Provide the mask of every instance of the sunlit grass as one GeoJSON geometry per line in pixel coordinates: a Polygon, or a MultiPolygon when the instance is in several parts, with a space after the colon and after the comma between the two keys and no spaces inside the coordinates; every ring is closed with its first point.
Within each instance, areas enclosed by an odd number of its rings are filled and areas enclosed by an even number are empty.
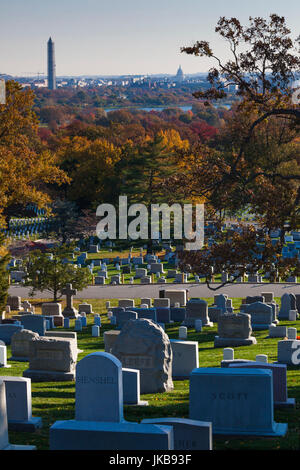
{"type": "MultiPolygon", "coordinates": [[[[49,428],[57,420],[65,420],[74,419],[75,413],[75,382],[47,382],[45,383],[32,383],[32,402],[33,416],[41,417],[43,421],[43,428],[34,434],[13,432],[9,433],[10,442],[16,444],[27,444],[36,445],[38,450],[49,449],[49,428]]],[[[214,449],[287,449],[291,450],[299,449],[300,395],[300,368],[288,367],[287,377],[288,381],[288,396],[296,398],[297,404],[296,409],[275,410],[274,418],[276,422],[288,422],[289,430],[286,436],[281,438],[261,438],[257,439],[219,438],[214,437],[213,442],[214,449]]],[[[189,417],[189,380],[183,381],[174,381],[174,390],[164,393],[142,395],[140,399],[149,401],[149,407],[124,406],[125,420],[139,422],[143,419],[158,417],[189,417]]],[[[73,301],[75,307],[84,301],[92,304],[94,313],[101,314],[102,325],[100,337],[96,338],[92,337],[91,330],[93,323],[93,315],[89,315],[87,327],[83,327],[82,332],[77,332],[78,346],[83,352],[79,354],[78,360],[93,352],[104,350],[104,342],[103,335],[105,331],[116,328],[111,326],[106,314],[105,299],[77,299],[73,301]]],[[[219,367],[222,359],[223,348],[214,348],[213,341],[217,331],[216,323],[213,328],[205,327],[201,333],[197,332],[193,329],[188,329],[188,340],[199,342],[199,367],[219,367]]],[[[277,338],[267,338],[268,330],[252,332],[257,340],[257,345],[235,348],[235,358],[240,358],[254,360],[257,354],[267,354],[269,362],[275,362],[277,358],[277,338]]],[[[10,355],[10,346],[7,350],[8,363],[13,367],[9,369],[0,369],[0,375],[21,376],[24,370],[28,368],[28,363],[15,362],[9,361],[10,355]]],[[[166,332],[171,339],[178,339],[179,323],[166,325],[166,332]]],[[[299,334],[300,328],[300,321],[295,322],[280,322],[282,326],[296,327],[299,334]]],[[[36,307],[36,313],[41,313],[41,303],[47,300],[36,299],[32,302],[36,307]]],[[[232,305],[237,309],[242,300],[235,298],[232,305]]],[[[111,306],[116,306],[119,301],[110,299],[111,306]]],[[[74,320],[70,321],[70,329],[74,330],[74,320]]],[[[206,298],[210,306],[213,302],[213,298],[206,298]]],[[[140,299],[136,299],[136,305],[140,305],[140,299]]],[[[56,331],[65,331],[62,327],[56,331]]]]}

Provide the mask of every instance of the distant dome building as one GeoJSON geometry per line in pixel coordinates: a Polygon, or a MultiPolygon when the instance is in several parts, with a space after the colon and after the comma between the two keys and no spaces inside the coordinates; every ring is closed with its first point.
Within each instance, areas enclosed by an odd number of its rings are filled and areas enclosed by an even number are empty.
{"type": "Polygon", "coordinates": [[[183,82],[184,78],[184,75],[182,70],[181,65],[180,65],[177,71],[177,73],[175,77],[175,81],[178,83],[179,83],[183,82]]]}

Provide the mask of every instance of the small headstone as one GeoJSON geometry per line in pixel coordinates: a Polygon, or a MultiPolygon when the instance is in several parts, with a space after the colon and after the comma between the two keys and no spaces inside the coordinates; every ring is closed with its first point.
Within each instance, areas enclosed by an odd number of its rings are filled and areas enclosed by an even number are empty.
{"type": "Polygon", "coordinates": [[[113,346],[117,338],[121,331],[122,330],[109,330],[104,332],[104,338],[105,352],[111,353],[113,346]]]}
{"type": "Polygon", "coordinates": [[[268,356],[263,354],[258,354],[260,355],[256,355],[256,362],[263,363],[268,363],[268,356]]]}
{"type": "Polygon", "coordinates": [[[10,308],[12,310],[18,310],[18,311],[22,310],[21,297],[17,296],[8,296],[7,299],[7,304],[10,308]]]}
{"type": "Polygon", "coordinates": [[[281,307],[278,315],[278,319],[281,320],[288,320],[289,318],[289,313],[291,309],[292,311],[291,304],[291,299],[290,294],[286,293],[282,295],[281,300],[281,307]]]}
{"type": "Polygon", "coordinates": [[[245,303],[248,305],[251,304],[259,302],[263,303],[264,302],[264,298],[261,294],[261,296],[247,296],[246,299],[245,303]]]}
{"type": "Polygon", "coordinates": [[[157,322],[165,324],[166,323],[170,323],[171,319],[171,315],[170,308],[166,307],[156,307],[156,310],[157,322]]]}
{"type": "Polygon", "coordinates": [[[44,337],[43,338],[33,339],[29,344],[29,368],[23,372],[23,377],[29,377],[33,381],[37,382],[48,381],[72,381],[75,377],[75,367],[77,359],[77,351],[71,341],[44,337]]]}
{"type": "Polygon", "coordinates": [[[0,341],[2,341],[7,345],[9,345],[11,343],[11,339],[14,334],[15,333],[22,330],[24,326],[20,325],[10,324],[0,324],[0,341]]]}
{"type": "Polygon", "coordinates": [[[174,308],[176,303],[179,303],[181,307],[185,307],[187,302],[187,293],[185,289],[179,290],[172,290],[166,289],[168,290],[164,290],[164,298],[169,298],[170,300],[170,306],[174,308]]]}
{"type": "Polygon", "coordinates": [[[262,302],[253,302],[253,303],[246,305],[243,311],[251,316],[251,325],[253,330],[259,330],[268,329],[271,324],[272,326],[273,320],[273,316],[272,307],[262,302]]]}
{"type": "Polygon", "coordinates": [[[284,407],[295,407],[295,398],[288,398],[287,387],[287,366],[284,364],[280,364],[266,363],[250,361],[238,364],[229,364],[229,367],[248,368],[253,368],[268,369],[272,371],[273,379],[273,388],[274,406],[279,408],[284,407]]]}
{"type": "Polygon", "coordinates": [[[145,277],[146,275],[147,277],[147,269],[141,268],[136,268],[135,280],[136,279],[140,279],[145,277]]]}
{"type": "Polygon", "coordinates": [[[290,326],[287,330],[287,336],[289,340],[296,340],[297,338],[297,329],[295,328],[290,328],[290,326]]]}
{"type": "Polygon", "coordinates": [[[290,310],[289,313],[288,320],[291,321],[295,321],[297,320],[298,312],[295,310],[290,310]]]}
{"type": "Polygon", "coordinates": [[[270,303],[274,301],[274,293],[272,292],[264,292],[260,294],[264,298],[264,302],[266,303],[270,303]]]}
{"type": "Polygon", "coordinates": [[[11,351],[12,357],[9,359],[13,361],[27,362],[29,359],[29,343],[34,339],[39,339],[39,334],[30,330],[23,329],[20,331],[13,334],[11,341],[11,351]]]}
{"type": "Polygon", "coordinates": [[[170,313],[171,321],[176,322],[184,322],[186,314],[186,309],[183,307],[171,307],[170,309],[170,313]]]}
{"type": "Polygon", "coordinates": [[[46,327],[46,323],[47,321],[44,316],[40,315],[36,315],[31,314],[27,315],[22,315],[20,316],[20,320],[25,330],[30,330],[37,333],[41,336],[44,336],[46,329],[50,329],[50,323],[48,328],[46,327]]]}
{"type": "Polygon", "coordinates": [[[223,313],[222,308],[216,307],[208,307],[208,314],[210,321],[214,323],[218,323],[220,315],[226,312],[226,308],[223,313]]]}
{"type": "Polygon", "coordinates": [[[87,303],[81,303],[83,304],[79,304],[78,309],[79,314],[85,313],[86,314],[93,314],[92,305],[87,303]]]}
{"type": "Polygon", "coordinates": [[[288,339],[284,340],[278,341],[277,346],[277,359],[278,363],[282,363],[288,365],[299,366],[300,362],[300,340],[294,339],[288,339]]]}
{"type": "Polygon", "coordinates": [[[287,337],[287,328],[286,326],[282,326],[270,325],[269,330],[269,337],[272,338],[283,338],[287,337]]]}
{"type": "Polygon", "coordinates": [[[135,303],[134,299],[120,299],[119,302],[119,307],[125,308],[130,307],[135,307],[135,303]]]}
{"type": "Polygon", "coordinates": [[[208,312],[208,307],[207,302],[199,298],[190,299],[186,305],[186,316],[184,322],[185,325],[189,327],[194,327],[196,319],[201,319],[203,327],[207,326],[212,327],[213,323],[209,321],[208,312]]]}
{"type": "Polygon", "coordinates": [[[0,345],[0,368],[10,368],[11,366],[7,364],[7,349],[5,345],[0,345]]]}
{"type": "Polygon", "coordinates": [[[135,369],[122,368],[123,388],[123,394],[124,404],[129,405],[143,406],[147,406],[149,402],[140,400],[140,371],[135,369]]]}
{"type": "Polygon", "coordinates": [[[148,319],[154,322],[157,322],[157,318],[156,309],[154,308],[146,308],[144,309],[135,307],[130,310],[133,311],[137,313],[139,319],[143,318],[148,319]]]}
{"type": "Polygon", "coordinates": [[[10,431],[25,432],[34,432],[42,426],[42,419],[38,417],[33,417],[32,414],[31,387],[31,380],[28,378],[5,376],[1,376],[1,380],[5,381],[8,428],[10,431]]]}
{"type": "Polygon", "coordinates": [[[94,281],[95,285],[105,285],[105,277],[103,276],[101,276],[97,275],[99,276],[95,276],[94,281]]]}
{"type": "Polygon", "coordinates": [[[26,445],[10,445],[8,438],[8,424],[7,413],[6,390],[5,392],[6,387],[5,382],[0,377],[0,424],[1,422],[0,429],[0,450],[36,450],[36,446],[26,445]]]}
{"type": "Polygon", "coordinates": [[[156,298],[158,299],[153,299],[153,305],[155,308],[160,307],[164,307],[169,308],[170,306],[170,299],[168,298],[156,298]]]}
{"type": "Polygon", "coordinates": [[[252,331],[251,324],[251,320],[250,315],[241,313],[239,314],[223,314],[219,317],[218,330],[218,336],[215,336],[214,343],[214,347],[231,347],[252,345],[257,343],[256,338],[251,336],[252,331]]]}
{"type": "Polygon", "coordinates": [[[59,303],[52,303],[48,302],[50,303],[43,303],[42,306],[42,315],[56,315],[54,316],[60,315],[60,316],[62,315],[62,311],[61,304],[59,303]]]}
{"type": "Polygon", "coordinates": [[[170,340],[171,345],[173,354],[172,371],[172,378],[180,379],[184,380],[189,378],[192,370],[199,367],[198,341],[190,341],[170,340]]]}
{"type": "Polygon", "coordinates": [[[212,450],[213,446],[212,433],[212,427],[211,423],[207,422],[192,420],[181,418],[166,418],[143,419],[140,423],[163,425],[169,425],[173,427],[174,433],[174,450],[212,450]]]}
{"type": "Polygon", "coordinates": [[[143,304],[147,304],[148,308],[151,308],[152,306],[152,299],[150,298],[141,298],[141,305],[143,304]]]}
{"type": "Polygon", "coordinates": [[[201,332],[202,330],[202,320],[198,319],[196,319],[195,322],[195,331],[197,332],[201,332]]]}
{"type": "Polygon", "coordinates": [[[183,339],[183,340],[187,338],[187,327],[183,326],[179,327],[179,339],[183,339]]]}
{"type": "Polygon", "coordinates": [[[224,348],[223,351],[223,360],[225,361],[230,360],[234,360],[234,349],[230,348],[224,348]]]}
{"type": "Polygon", "coordinates": [[[131,320],[135,320],[138,318],[138,314],[135,311],[127,310],[123,312],[121,312],[119,313],[116,318],[116,323],[120,329],[121,328],[122,328],[127,321],[131,320]]]}
{"type": "Polygon", "coordinates": [[[92,337],[99,337],[100,335],[100,327],[97,325],[93,325],[92,328],[92,337]]]}

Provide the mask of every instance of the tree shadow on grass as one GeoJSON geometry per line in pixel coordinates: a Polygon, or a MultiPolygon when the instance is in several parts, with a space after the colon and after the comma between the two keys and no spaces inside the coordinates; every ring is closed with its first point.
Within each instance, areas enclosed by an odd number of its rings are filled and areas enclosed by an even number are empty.
{"type": "Polygon", "coordinates": [[[46,390],[42,391],[39,391],[35,392],[32,394],[33,398],[74,398],[75,396],[75,392],[71,392],[54,390],[46,390]]]}

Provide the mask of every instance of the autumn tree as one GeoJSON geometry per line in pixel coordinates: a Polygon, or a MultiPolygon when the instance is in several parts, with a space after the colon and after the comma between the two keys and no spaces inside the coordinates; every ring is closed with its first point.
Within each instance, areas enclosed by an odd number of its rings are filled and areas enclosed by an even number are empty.
{"type": "MultiPolygon", "coordinates": [[[[235,85],[240,102],[232,108],[231,115],[208,148],[200,150],[198,158],[190,172],[176,176],[172,185],[185,187],[186,193],[192,194],[197,192],[205,198],[208,205],[216,211],[235,212],[248,209],[257,216],[257,221],[267,232],[274,228],[281,228],[281,240],[277,247],[270,247],[265,236],[259,257],[265,261],[259,265],[261,269],[270,270],[267,261],[267,256],[284,276],[298,267],[297,260],[286,260],[281,255],[285,231],[299,227],[300,178],[298,133],[300,113],[292,83],[300,64],[299,54],[293,50],[300,40],[293,41],[283,18],[273,13],[268,20],[261,18],[250,18],[250,25],[243,27],[237,18],[220,18],[216,30],[228,43],[232,58],[225,62],[215,54],[207,41],[199,41],[190,47],[183,47],[182,52],[214,60],[217,65],[210,70],[208,77],[211,86],[208,90],[196,92],[194,96],[205,101],[209,106],[209,100],[226,98],[228,85],[235,85]]],[[[214,261],[224,252],[223,261],[227,263],[232,272],[237,270],[236,252],[240,251],[246,262],[248,259],[244,242],[247,238],[247,233],[242,230],[242,236],[235,240],[234,251],[225,248],[234,242],[229,233],[220,244],[221,251],[214,245],[205,248],[196,255],[191,253],[184,255],[184,265],[205,269],[200,260],[205,261],[205,257],[220,270],[221,264],[214,261]]],[[[259,236],[258,232],[251,235],[253,243],[258,241],[259,236]]],[[[250,251],[252,246],[248,240],[250,251]]]]}
{"type": "Polygon", "coordinates": [[[27,203],[35,203],[40,207],[46,207],[51,199],[47,190],[48,184],[67,182],[68,178],[62,170],[58,168],[55,154],[43,147],[38,135],[38,120],[33,111],[34,94],[30,89],[23,90],[20,84],[9,80],[6,84],[6,104],[0,104],[0,209],[1,223],[8,222],[10,217],[18,209],[26,207],[27,203]]]}
{"type": "MultiPolygon", "coordinates": [[[[235,85],[238,89],[237,93],[241,101],[233,111],[233,118],[223,133],[223,140],[219,141],[220,156],[224,163],[217,173],[215,185],[206,186],[212,201],[219,202],[220,194],[231,193],[233,187],[242,192],[260,177],[272,181],[276,180],[285,184],[293,180],[297,186],[297,197],[295,201],[296,206],[300,200],[299,170],[297,163],[292,171],[291,165],[282,164],[282,158],[278,163],[278,154],[285,145],[293,141],[299,129],[300,113],[299,106],[291,100],[296,95],[292,83],[300,66],[300,56],[292,50],[299,44],[299,39],[294,42],[290,36],[290,31],[286,26],[284,17],[272,14],[269,20],[261,18],[250,18],[250,25],[245,27],[235,18],[228,19],[221,17],[215,30],[228,44],[233,58],[225,62],[215,54],[207,41],[200,41],[189,47],[183,47],[182,52],[201,57],[208,57],[216,62],[216,66],[211,69],[207,78],[212,88],[194,93],[195,97],[206,100],[225,98],[228,85],[235,85]],[[272,134],[272,143],[269,142],[271,125],[276,128],[277,135],[272,134]],[[269,127],[268,137],[263,142],[261,129],[265,130],[269,127]],[[253,146],[254,137],[260,138],[259,148],[253,146]],[[269,159],[270,150],[277,156],[269,159]],[[262,154],[256,159],[257,150],[262,154]]],[[[285,159],[291,163],[294,158],[295,151],[287,157],[285,148],[285,159]]]]}
{"type": "Polygon", "coordinates": [[[112,197],[111,195],[114,191],[114,185],[115,175],[114,168],[116,163],[120,158],[121,153],[120,149],[105,139],[98,138],[92,141],[89,140],[85,137],[75,137],[71,139],[67,137],[62,140],[58,153],[61,167],[68,175],[71,179],[71,184],[66,187],[65,196],[70,200],[76,203],[80,209],[88,209],[95,208],[103,202],[111,202],[112,197]]]}
{"type": "Polygon", "coordinates": [[[184,251],[179,254],[180,258],[180,268],[186,272],[203,276],[207,285],[210,289],[215,291],[225,286],[226,284],[235,282],[238,278],[242,278],[246,275],[261,272],[266,273],[270,282],[279,282],[279,280],[287,280],[289,276],[300,276],[300,261],[297,256],[290,259],[284,259],[278,252],[278,247],[282,249],[282,244],[278,241],[278,246],[274,246],[270,237],[252,225],[242,225],[223,231],[219,229],[214,235],[214,241],[209,247],[207,243],[201,250],[189,251],[184,251]],[[215,276],[223,272],[228,274],[228,279],[217,284],[213,284],[215,281],[215,276]]]}

